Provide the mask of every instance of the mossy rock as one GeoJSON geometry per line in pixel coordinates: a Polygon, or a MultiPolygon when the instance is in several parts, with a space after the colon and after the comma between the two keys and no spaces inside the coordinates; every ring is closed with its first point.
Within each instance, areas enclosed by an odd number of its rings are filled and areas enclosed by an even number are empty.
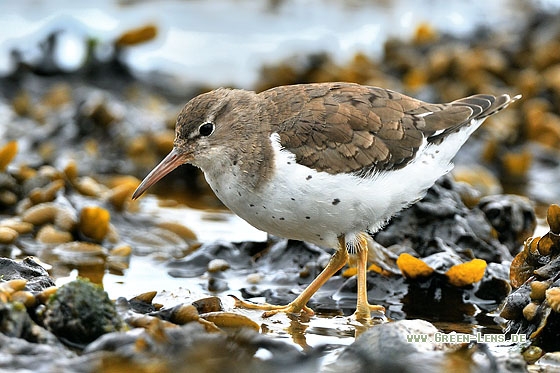
{"type": "Polygon", "coordinates": [[[48,301],[44,322],[45,326],[58,337],[65,342],[79,347],[88,344],[104,334],[120,330],[123,326],[123,322],[118,315],[114,304],[102,288],[84,279],[78,279],[61,287],[48,301]]]}

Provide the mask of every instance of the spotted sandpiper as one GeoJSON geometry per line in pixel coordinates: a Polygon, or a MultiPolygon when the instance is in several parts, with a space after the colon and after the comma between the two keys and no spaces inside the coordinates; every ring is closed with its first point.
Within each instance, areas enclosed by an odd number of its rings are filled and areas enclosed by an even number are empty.
{"type": "Polygon", "coordinates": [[[208,183],[218,197],[228,208],[257,228],[278,236],[310,242],[322,246],[337,248],[329,263],[313,282],[290,303],[282,306],[238,301],[240,306],[265,310],[264,317],[280,312],[314,314],[306,304],[315,292],[332,276],[346,264],[349,252],[357,255],[357,307],[354,316],[361,321],[371,320],[371,310],[385,310],[382,306],[369,305],[367,297],[366,278],[368,249],[366,235],[377,231],[396,213],[422,198],[437,179],[452,168],[451,160],[470,135],[481,125],[485,118],[498,112],[520,97],[481,95],[475,95],[444,104],[430,104],[387,89],[348,83],[317,83],[276,87],[260,93],[242,90],[220,88],[196,97],[186,104],[178,116],[173,150],[146,176],[133,195],[134,199],[179,165],[190,163],[202,169],[208,183]]]}

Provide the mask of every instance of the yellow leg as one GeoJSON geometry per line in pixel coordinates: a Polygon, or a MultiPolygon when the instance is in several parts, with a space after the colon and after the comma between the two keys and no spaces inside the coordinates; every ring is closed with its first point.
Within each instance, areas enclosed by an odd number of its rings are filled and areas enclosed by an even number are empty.
{"type": "MultiPolygon", "coordinates": [[[[333,255],[325,268],[307,287],[296,299],[287,305],[282,306],[266,304],[257,304],[241,300],[235,297],[235,306],[248,309],[258,309],[266,311],[262,317],[269,317],[279,312],[294,313],[304,312],[310,315],[314,314],[313,310],[306,306],[310,298],[318,291],[321,286],[347,263],[348,255],[345,246],[344,238],[340,236],[339,241],[340,247],[333,255]]],[[[367,249],[366,251],[366,262],[367,260],[367,249]]]]}
{"type": "Polygon", "coordinates": [[[357,261],[357,303],[356,310],[354,314],[357,320],[367,322],[371,321],[371,311],[385,311],[385,307],[378,305],[370,305],[367,296],[367,273],[368,251],[368,247],[366,238],[363,233],[360,233],[356,247],[357,261]]]}

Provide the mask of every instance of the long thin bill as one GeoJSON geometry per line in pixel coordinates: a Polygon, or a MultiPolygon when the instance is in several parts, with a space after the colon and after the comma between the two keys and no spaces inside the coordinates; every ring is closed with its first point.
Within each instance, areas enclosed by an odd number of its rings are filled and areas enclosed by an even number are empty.
{"type": "Polygon", "coordinates": [[[135,191],[132,196],[133,200],[138,198],[150,187],[156,183],[165,176],[179,166],[187,162],[187,158],[185,155],[181,154],[174,147],[173,150],[150,172],[144,179],[135,191]]]}

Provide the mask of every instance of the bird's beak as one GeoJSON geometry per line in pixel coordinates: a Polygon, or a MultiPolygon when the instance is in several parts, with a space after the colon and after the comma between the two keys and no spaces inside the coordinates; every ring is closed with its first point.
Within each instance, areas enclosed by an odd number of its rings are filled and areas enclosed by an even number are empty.
{"type": "Polygon", "coordinates": [[[150,187],[156,183],[165,176],[179,166],[189,161],[189,157],[185,154],[181,154],[175,147],[173,150],[150,172],[144,179],[135,191],[132,196],[133,200],[138,198],[150,187]]]}

